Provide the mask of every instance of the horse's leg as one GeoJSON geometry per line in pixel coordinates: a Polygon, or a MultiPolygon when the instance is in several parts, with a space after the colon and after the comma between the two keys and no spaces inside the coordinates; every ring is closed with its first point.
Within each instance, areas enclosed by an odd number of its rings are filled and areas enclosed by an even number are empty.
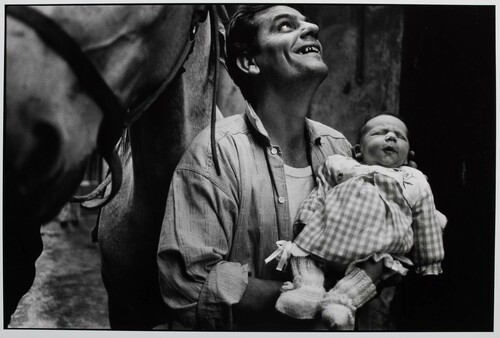
{"type": "MultiPolygon", "coordinates": [[[[156,277],[154,232],[151,228],[151,214],[147,210],[151,207],[146,204],[140,207],[136,201],[136,186],[130,144],[126,141],[120,151],[124,173],[122,187],[117,196],[106,207],[102,209],[99,218],[98,239],[101,256],[101,273],[108,296],[108,308],[110,325],[112,329],[141,330],[149,330],[159,321],[158,316],[167,317],[165,307],[160,298],[155,281],[156,277]],[[134,209],[139,208],[142,212],[134,209]]],[[[135,122],[140,125],[142,119],[135,122]]]]}

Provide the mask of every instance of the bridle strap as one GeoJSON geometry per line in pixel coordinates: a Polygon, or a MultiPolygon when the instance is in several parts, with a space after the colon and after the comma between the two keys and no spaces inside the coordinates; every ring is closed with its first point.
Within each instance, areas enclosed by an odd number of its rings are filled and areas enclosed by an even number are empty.
{"type": "Polygon", "coordinates": [[[177,62],[175,66],[167,77],[157,89],[149,96],[139,104],[134,107],[130,107],[127,109],[126,120],[126,126],[130,125],[141,116],[141,114],[149,108],[163,92],[172,81],[180,72],[192,51],[194,46],[195,38],[198,29],[198,25],[190,27],[191,31],[189,40],[185,45],[182,53],[177,62]]]}
{"type": "Polygon", "coordinates": [[[216,105],[218,88],[219,74],[219,65],[220,51],[218,31],[218,20],[217,9],[216,5],[211,5],[210,14],[211,24],[212,30],[212,40],[213,42],[212,47],[214,50],[213,58],[214,56],[214,89],[212,102],[211,121],[211,128],[210,132],[211,144],[211,151],[216,172],[220,177],[221,173],[217,151],[215,136],[216,110],[216,105]]]}

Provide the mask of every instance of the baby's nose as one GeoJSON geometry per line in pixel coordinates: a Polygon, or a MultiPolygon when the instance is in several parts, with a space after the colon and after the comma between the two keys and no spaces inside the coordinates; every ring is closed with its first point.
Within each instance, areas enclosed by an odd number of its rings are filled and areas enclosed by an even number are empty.
{"type": "Polygon", "coordinates": [[[392,132],[388,132],[385,137],[385,140],[388,141],[396,141],[396,135],[392,132]]]}

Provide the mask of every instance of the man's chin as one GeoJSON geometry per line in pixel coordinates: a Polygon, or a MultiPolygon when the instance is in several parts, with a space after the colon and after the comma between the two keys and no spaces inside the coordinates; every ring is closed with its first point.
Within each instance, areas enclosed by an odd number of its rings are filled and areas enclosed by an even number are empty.
{"type": "Polygon", "coordinates": [[[318,85],[323,82],[326,78],[328,74],[328,68],[325,64],[321,64],[317,63],[319,64],[311,65],[308,67],[303,72],[304,76],[303,77],[309,81],[313,80],[318,81],[318,85]]]}
{"type": "Polygon", "coordinates": [[[319,75],[317,76],[322,76],[322,80],[324,80],[328,74],[328,68],[326,64],[322,62],[312,67],[313,71],[319,75]]]}

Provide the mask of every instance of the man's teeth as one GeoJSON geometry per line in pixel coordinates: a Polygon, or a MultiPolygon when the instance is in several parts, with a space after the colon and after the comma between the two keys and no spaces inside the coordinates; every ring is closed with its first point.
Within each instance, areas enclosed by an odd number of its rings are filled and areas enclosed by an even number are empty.
{"type": "Polygon", "coordinates": [[[305,48],[301,51],[301,54],[306,54],[311,52],[318,53],[319,53],[319,49],[313,46],[309,46],[305,48]]]}

